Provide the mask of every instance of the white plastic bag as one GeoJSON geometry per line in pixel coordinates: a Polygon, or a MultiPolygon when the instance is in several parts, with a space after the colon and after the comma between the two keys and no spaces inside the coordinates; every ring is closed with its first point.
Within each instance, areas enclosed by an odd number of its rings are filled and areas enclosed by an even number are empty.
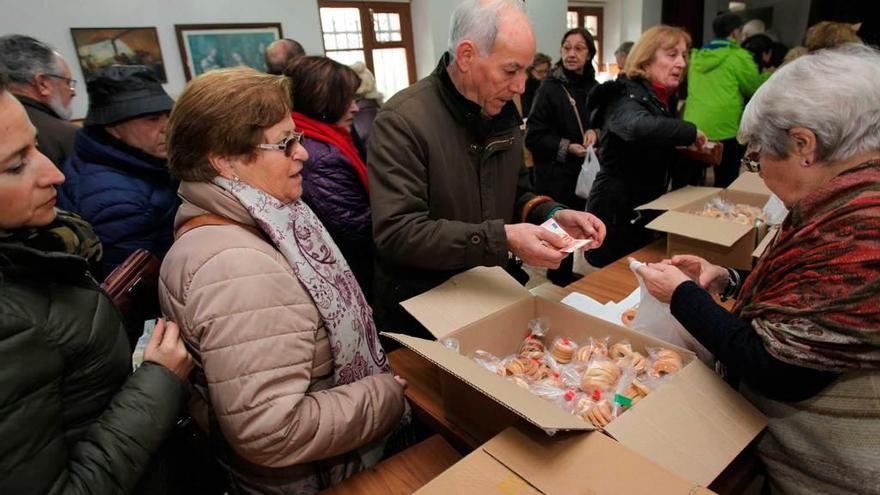
{"type": "MultiPolygon", "coordinates": [[[[669,305],[661,302],[649,293],[644,284],[644,280],[636,273],[641,289],[641,300],[638,306],[638,310],[632,324],[632,329],[640,333],[654,337],[677,346],[692,350],[702,362],[711,367],[714,360],[713,355],[692,336],[671,313],[669,305]]],[[[635,273],[637,268],[644,264],[633,260],[630,264],[630,269],[635,273]]]]}
{"type": "Polygon", "coordinates": [[[587,199],[600,167],[598,159],[595,152],[594,147],[589,145],[580,172],[577,179],[575,193],[579,198],[587,199]]]}

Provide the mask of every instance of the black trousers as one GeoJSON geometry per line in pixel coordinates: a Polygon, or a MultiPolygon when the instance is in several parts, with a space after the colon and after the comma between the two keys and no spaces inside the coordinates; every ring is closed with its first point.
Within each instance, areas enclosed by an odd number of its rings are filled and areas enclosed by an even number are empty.
{"type": "Polygon", "coordinates": [[[745,146],[739,144],[735,138],[725,140],[721,141],[724,147],[720,164],[714,170],[715,178],[714,183],[714,187],[725,188],[728,186],[739,176],[741,161],[745,153],[745,146]]]}

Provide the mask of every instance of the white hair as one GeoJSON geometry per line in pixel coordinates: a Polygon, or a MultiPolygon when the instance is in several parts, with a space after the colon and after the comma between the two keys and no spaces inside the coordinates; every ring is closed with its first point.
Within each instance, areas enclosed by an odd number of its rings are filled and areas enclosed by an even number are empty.
{"type": "Polygon", "coordinates": [[[737,137],[740,143],[750,143],[756,149],[778,159],[788,157],[791,143],[788,131],[795,127],[806,127],[816,135],[818,143],[818,159],[824,161],[841,161],[866,152],[880,150],[880,51],[860,44],[847,44],[831,49],[821,50],[801,57],[779,69],[770,79],[761,86],[745,108],[737,137]]]}
{"type": "Polygon", "coordinates": [[[525,7],[523,0],[466,0],[456,7],[451,18],[448,51],[450,55],[450,61],[454,60],[457,47],[463,40],[470,40],[475,44],[479,53],[484,56],[490,54],[498,33],[498,19],[500,13],[508,8],[513,8],[525,14],[525,7]]]}

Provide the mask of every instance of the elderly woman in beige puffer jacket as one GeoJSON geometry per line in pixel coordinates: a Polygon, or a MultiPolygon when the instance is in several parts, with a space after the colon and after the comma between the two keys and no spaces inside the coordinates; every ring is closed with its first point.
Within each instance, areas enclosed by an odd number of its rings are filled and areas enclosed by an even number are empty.
{"type": "Polygon", "coordinates": [[[193,407],[194,418],[220,444],[218,455],[239,493],[312,494],[361,469],[360,453],[397,427],[404,411],[403,380],[390,374],[386,356],[377,339],[371,312],[349,268],[320,222],[299,198],[302,192],[300,171],[307,155],[290,116],[289,80],[243,68],[210,72],[190,82],[173,110],[168,130],[169,166],[182,180],[179,191],[183,202],[175,221],[177,239],[162,264],[160,290],[163,311],[178,324],[198,363],[195,396],[204,399],[193,407]]]}

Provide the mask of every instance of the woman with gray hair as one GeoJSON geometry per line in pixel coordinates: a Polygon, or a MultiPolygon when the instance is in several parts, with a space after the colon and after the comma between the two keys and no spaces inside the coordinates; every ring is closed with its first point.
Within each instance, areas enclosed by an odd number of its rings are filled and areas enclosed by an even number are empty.
{"type": "Polygon", "coordinates": [[[777,493],[880,493],[880,464],[876,462],[877,442],[863,440],[880,438],[880,307],[877,303],[880,292],[880,104],[880,52],[864,46],[846,45],[800,58],[781,69],[759,89],[746,108],[737,138],[750,147],[744,160],[748,169],[759,172],[770,190],[777,194],[790,210],[776,238],[748,277],[687,254],[639,269],[651,294],[670,304],[673,315],[741,382],[741,390],[768,418],[768,429],[757,447],[766,466],[770,488],[777,493]],[[715,303],[709,293],[738,298],[731,314],[715,303]],[[834,100],[823,96],[834,90],[834,100]]]}

